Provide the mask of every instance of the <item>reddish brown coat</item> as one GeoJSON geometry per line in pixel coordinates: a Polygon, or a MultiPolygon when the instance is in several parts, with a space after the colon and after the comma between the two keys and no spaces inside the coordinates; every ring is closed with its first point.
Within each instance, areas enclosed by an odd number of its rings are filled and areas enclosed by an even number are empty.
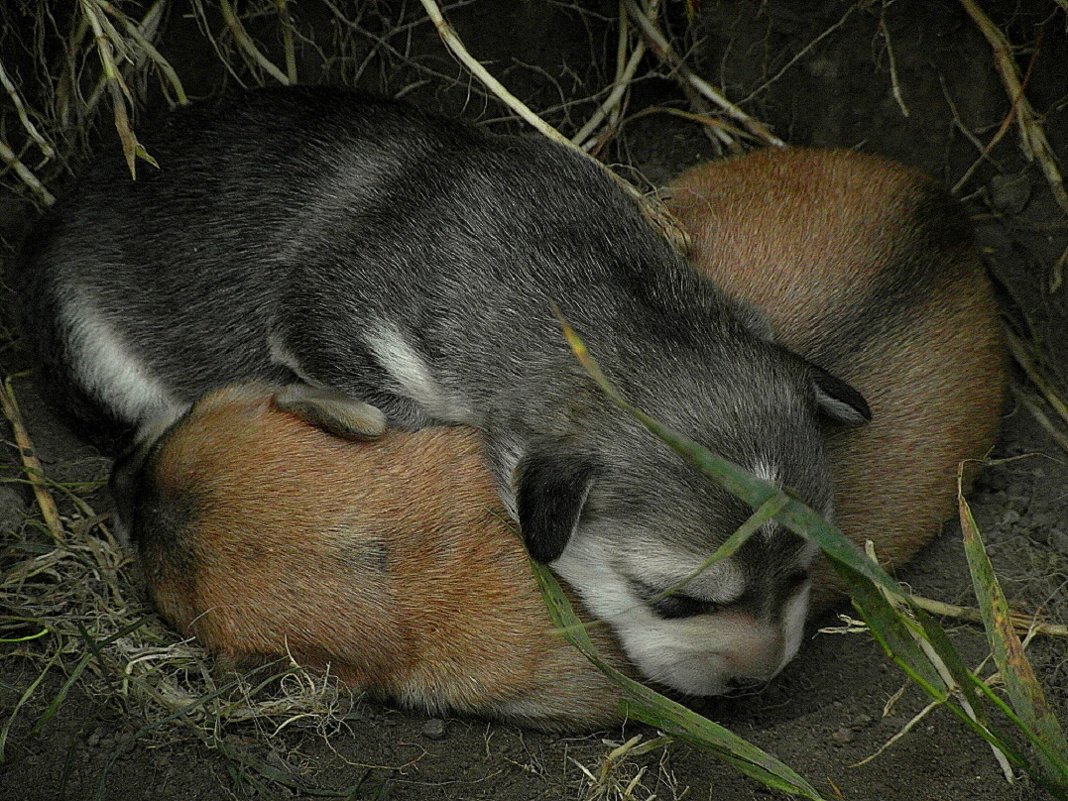
{"type": "MultiPolygon", "coordinates": [[[[413,433],[390,432],[372,442],[353,442],[329,435],[276,408],[264,388],[233,387],[210,394],[165,436],[147,463],[150,485],[133,533],[154,600],[167,619],[211,649],[238,662],[289,653],[301,664],[330,669],[347,683],[428,711],[451,709],[518,720],[540,726],[592,726],[618,720],[617,694],[610,682],[555,634],[532,576],[522,544],[509,524],[481,460],[477,435],[466,428],[428,429],[413,433]]],[[[601,648],[614,653],[614,643],[597,628],[601,648]]]]}

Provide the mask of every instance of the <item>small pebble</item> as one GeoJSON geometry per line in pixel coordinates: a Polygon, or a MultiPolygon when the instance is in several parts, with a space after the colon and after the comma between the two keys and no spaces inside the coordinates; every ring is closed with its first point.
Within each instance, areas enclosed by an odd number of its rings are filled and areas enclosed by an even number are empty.
{"type": "Polygon", "coordinates": [[[446,734],[446,722],[441,719],[434,718],[427,721],[422,728],[422,734],[429,739],[434,740],[440,740],[444,738],[446,734]]]}
{"type": "Polygon", "coordinates": [[[1032,191],[1029,176],[1018,176],[995,175],[990,181],[989,188],[991,201],[994,206],[1001,211],[1014,214],[1021,212],[1027,205],[1031,197],[1032,191]]]}
{"type": "Polygon", "coordinates": [[[1054,550],[1068,555],[1068,533],[1062,530],[1054,529],[1049,532],[1048,539],[1048,543],[1054,550]]]}
{"type": "Polygon", "coordinates": [[[854,737],[852,730],[848,728],[838,728],[832,735],[832,738],[835,743],[842,744],[848,743],[852,741],[854,737]]]}
{"type": "Polygon", "coordinates": [[[1003,514],[1001,522],[1003,526],[1010,526],[1014,525],[1020,521],[1021,515],[1017,511],[1010,509],[1003,514]]]}
{"type": "Polygon", "coordinates": [[[1022,496],[1014,496],[1009,498],[1007,505],[1008,509],[1015,511],[1022,515],[1024,513],[1028,510],[1030,501],[1029,498],[1022,496]]]}

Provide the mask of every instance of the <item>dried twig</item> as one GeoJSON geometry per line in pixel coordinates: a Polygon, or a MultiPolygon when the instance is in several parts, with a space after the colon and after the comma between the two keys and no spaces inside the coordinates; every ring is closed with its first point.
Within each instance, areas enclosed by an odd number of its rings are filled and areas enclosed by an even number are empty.
{"type": "MultiPolygon", "coordinates": [[[[1002,32],[973,0],[960,0],[966,11],[986,38],[992,49],[996,66],[1011,102],[1013,113],[1018,125],[1022,149],[1028,160],[1037,160],[1046,178],[1055,199],[1064,211],[1068,214],[1068,192],[1055,155],[1049,143],[1038,115],[1024,94],[1024,86],[1012,54],[1012,46],[1002,32]]],[[[1054,289],[1060,285],[1060,274],[1055,270],[1051,282],[1054,289]]]]}
{"type": "Polygon", "coordinates": [[[57,507],[44,479],[44,471],[24,423],[17,403],[12,384],[12,380],[9,376],[4,382],[0,396],[0,405],[11,426],[27,480],[32,486],[36,501],[53,542],[58,546],[64,544],[66,538],[57,507]]]}
{"type": "Polygon", "coordinates": [[[600,167],[622,188],[637,201],[644,215],[677,250],[684,253],[689,250],[689,237],[670,214],[656,198],[643,195],[640,190],[584,151],[543,120],[508,90],[476,59],[469,52],[454,30],[443,17],[435,0],[420,0],[443,41],[460,62],[496,96],[518,115],[549,139],[574,150],[600,167]]]}
{"type": "Polygon", "coordinates": [[[47,158],[53,158],[55,154],[53,147],[40,132],[29,117],[25,104],[20,94],[4,68],[2,60],[0,60],[0,83],[7,93],[16,111],[18,117],[23,127],[32,140],[36,143],[41,153],[47,158]]]}
{"type": "Polygon", "coordinates": [[[235,12],[229,0],[220,0],[219,4],[220,12],[236,43],[241,50],[266,72],[281,84],[288,85],[292,83],[289,78],[258,49],[254,41],[248,34],[235,12]]]}
{"type": "Polygon", "coordinates": [[[56,198],[48,191],[34,173],[22,162],[14,151],[4,140],[0,139],[0,159],[11,168],[23,183],[39,196],[44,205],[52,205],[56,198]]]}
{"type": "Polygon", "coordinates": [[[654,52],[679,78],[721,109],[745,128],[767,144],[778,147],[785,147],[785,142],[772,134],[767,126],[752,117],[725,97],[725,95],[691,70],[678,55],[665,36],[651,19],[642,10],[634,0],[624,0],[625,7],[630,18],[638,27],[654,52]]]}

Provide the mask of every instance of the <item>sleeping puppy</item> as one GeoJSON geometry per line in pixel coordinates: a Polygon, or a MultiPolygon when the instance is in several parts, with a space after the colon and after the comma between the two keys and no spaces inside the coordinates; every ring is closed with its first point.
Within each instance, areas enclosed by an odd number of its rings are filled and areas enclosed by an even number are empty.
{"type": "Polygon", "coordinates": [[[433,424],[468,424],[481,431],[485,457],[506,512],[518,522],[529,553],[567,579],[593,614],[610,620],[627,653],[645,673],[685,693],[712,694],[774,674],[797,651],[815,550],[776,524],[744,554],[715,566],[674,597],[656,600],[686,575],[749,516],[750,510],[684,462],[602,395],[571,355],[552,309],[555,302],[623,393],[662,421],[747,468],[790,487],[815,510],[831,513],[831,483],[820,429],[827,420],[860,425],[870,415],[863,397],[849,385],[766,338],[766,324],[695,271],[648,225],[635,204],[598,165],[542,137],[499,136],[392,101],[328,87],[288,87],[250,92],[176,111],[158,128],[143,126],[138,135],[162,167],[129,181],[121,158],[99,162],[31,235],[17,277],[28,326],[56,396],[89,421],[108,419],[129,427],[174,419],[203,391],[242,379],[330,388],[373,408],[378,424],[412,430],[433,424]]]}
{"type": "MultiPolygon", "coordinates": [[[[837,525],[858,545],[873,539],[881,561],[900,566],[936,535],[955,509],[957,463],[983,458],[993,446],[1007,387],[1007,362],[992,284],[982,266],[964,210],[942,186],[918,171],[876,156],[844,151],[791,149],[758,151],[738,159],[704,163],[683,173],[672,183],[668,205],[692,238],[691,261],[737,299],[757,305],[765,312],[778,340],[854,384],[870,402],[874,419],[867,428],[830,431],[826,450],[831,464],[837,525]]],[[[841,590],[827,564],[816,571],[814,607],[824,607],[841,590]]]]}
{"type": "MultiPolygon", "coordinates": [[[[360,438],[379,434],[378,419],[347,399],[302,385],[278,388],[253,383],[234,385],[206,394],[190,411],[117,461],[111,483],[123,532],[135,546],[152,600],[167,621],[220,656],[245,664],[285,655],[310,668],[326,668],[348,685],[432,714],[453,711],[498,718],[542,729],[587,729],[615,722],[621,717],[615,686],[554,632],[517,532],[509,525],[484,466],[477,432],[466,428],[429,428],[414,432],[391,431],[369,442],[360,438]]],[[[603,625],[589,629],[601,652],[624,667],[615,642],[603,625]]]]}

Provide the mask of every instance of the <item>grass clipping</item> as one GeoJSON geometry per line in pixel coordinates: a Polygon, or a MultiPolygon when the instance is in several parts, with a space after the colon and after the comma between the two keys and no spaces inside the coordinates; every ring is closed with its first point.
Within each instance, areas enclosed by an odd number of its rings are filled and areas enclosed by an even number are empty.
{"type": "MultiPolygon", "coordinates": [[[[715,561],[739,546],[760,527],[751,522],[773,517],[792,531],[817,544],[846,583],[854,605],[890,659],[935,702],[946,707],[991,747],[1011,782],[1013,769],[1021,771],[1057,798],[1068,799],[1068,743],[1045,698],[1013,626],[1011,615],[965,500],[960,496],[960,511],[968,560],[988,639],[1009,698],[1007,703],[978,674],[968,669],[941,627],[871,558],[860,552],[844,535],[796,498],[679,434],[630,404],[603,374],[572,327],[561,317],[564,333],[576,357],[597,385],[617,404],[704,473],[757,511],[707,562],[715,561]]],[[[812,785],[785,764],[709,720],[613,670],[599,656],[553,575],[542,565],[533,566],[552,617],[562,635],[623,689],[626,714],[711,752],[768,787],[818,801],[822,798],[812,785]]]]}

